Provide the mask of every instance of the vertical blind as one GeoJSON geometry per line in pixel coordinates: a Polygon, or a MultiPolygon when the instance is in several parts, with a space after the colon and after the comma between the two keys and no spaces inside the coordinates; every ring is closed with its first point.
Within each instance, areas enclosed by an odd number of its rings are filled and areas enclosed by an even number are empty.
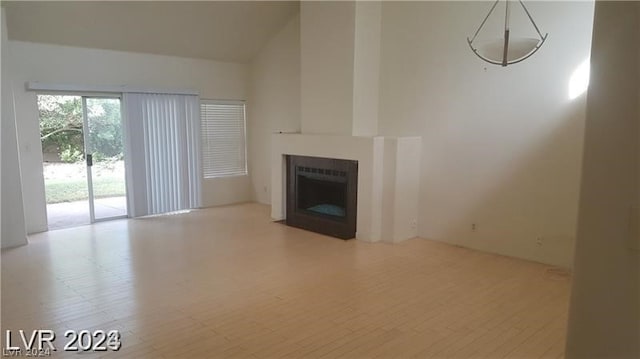
{"type": "Polygon", "coordinates": [[[245,102],[233,101],[222,101],[202,100],[200,105],[201,117],[202,152],[202,165],[205,178],[209,178],[247,174],[245,134],[245,102]]]}
{"type": "Polygon", "coordinates": [[[129,148],[131,168],[131,178],[133,197],[134,216],[156,214],[200,207],[201,189],[200,130],[200,120],[198,108],[199,100],[197,96],[183,95],[125,93],[123,97],[126,116],[126,127],[128,131],[127,142],[129,148]]]}

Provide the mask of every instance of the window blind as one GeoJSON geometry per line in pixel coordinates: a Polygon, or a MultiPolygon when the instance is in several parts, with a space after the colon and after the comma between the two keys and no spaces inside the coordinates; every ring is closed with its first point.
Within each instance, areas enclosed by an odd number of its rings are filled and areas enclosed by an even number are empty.
{"type": "Polygon", "coordinates": [[[242,175],[247,174],[245,134],[245,102],[231,102],[204,100],[201,104],[201,124],[203,173],[205,178],[242,175]]]}
{"type": "Polygon", "coordinates": [[[181,95],[134,93],[124,93],[123,98],[127,140],[127,152],[130,156],[127,162],[130,175],[129,188],[133,201],[132,216],[144,216],[200,207],[201,201],[200,135],[198,131],[200,128],[198,112],[199,97],[194,95],[181,95]]]}

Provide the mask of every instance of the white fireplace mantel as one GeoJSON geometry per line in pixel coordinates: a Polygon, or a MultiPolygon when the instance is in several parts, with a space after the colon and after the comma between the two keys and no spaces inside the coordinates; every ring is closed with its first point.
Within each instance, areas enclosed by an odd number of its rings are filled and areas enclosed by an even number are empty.
{"type": "Polygon", "coordinates": [[[358,161],[357,227],[356,238],[372,242],[380,241],[395,242],[417,236],[417,215],[418,209],[421,137],[367,137],[309,134],[273,134],[271,160],[272,176],[272,218],[278,221],[286,218],[286,174],[285,155],[298,155],[351,160],[358,161]]]}

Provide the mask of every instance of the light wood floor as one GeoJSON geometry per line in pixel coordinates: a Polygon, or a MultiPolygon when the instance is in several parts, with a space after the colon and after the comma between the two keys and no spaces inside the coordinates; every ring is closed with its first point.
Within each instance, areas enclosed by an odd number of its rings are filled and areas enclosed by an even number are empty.
{"type": "Polygon", "coordinates": [[[28,246],[2,252],[2,329],[54,329],[60,339],[66,329],[119,329],[123,336],[122,350],[114,353],[84,354],[57,352],[55,356],[80,357],[162,357],[355,358],[412,357],[431,358],[514,358],[563,357],[570,280],[539,264],[474,251],[416,238],[396,245],[337,240],[270,222],[268,206],[249,204],[191,212],[187,214],[136,220],[123,220],[33,235],[28,246]]]}

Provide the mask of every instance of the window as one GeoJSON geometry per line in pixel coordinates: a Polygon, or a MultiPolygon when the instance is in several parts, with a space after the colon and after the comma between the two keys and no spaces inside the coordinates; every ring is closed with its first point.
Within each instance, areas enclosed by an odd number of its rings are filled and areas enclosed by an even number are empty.
{"type": "Polygon", "coordinates": [[[228,176],[247,175],[245,135],[245,103],[238,101],[223,101],[201,100],[201,120],[203,173],[205,178],[211,178],[228,176]]]}

